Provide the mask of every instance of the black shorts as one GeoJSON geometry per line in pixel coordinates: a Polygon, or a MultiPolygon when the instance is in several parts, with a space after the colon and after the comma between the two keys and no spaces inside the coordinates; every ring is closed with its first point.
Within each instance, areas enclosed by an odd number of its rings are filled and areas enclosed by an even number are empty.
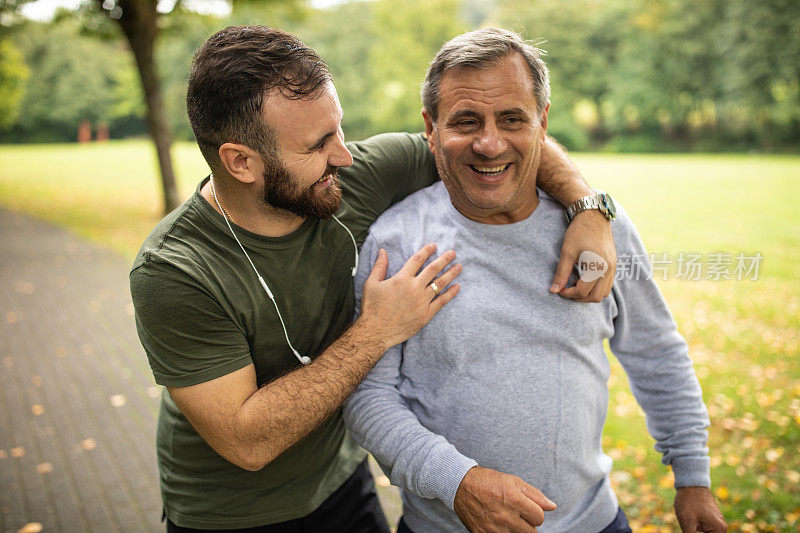
{"type": "MultiPolygon", "coordinates": [[[[307,516],[283,522],[257,527],[228,530],[212,530],[217,532],[240,533],[302,533],[321,532],[364,533],[389,533],[388,522],[379,504],[372,477],[366,459],[356,470],[352,476],[314,511],[307,516]]],[[[167,519],[167,533],[201,533],[210,531],[179,527],[167,519]]]]}

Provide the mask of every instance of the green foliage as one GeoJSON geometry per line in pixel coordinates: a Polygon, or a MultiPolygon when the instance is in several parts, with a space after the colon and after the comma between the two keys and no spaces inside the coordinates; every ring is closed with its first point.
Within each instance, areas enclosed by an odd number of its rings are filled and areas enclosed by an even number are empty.
{"type": "Polygon", "coordinates": [[[368,66],[374,81],[370,90],[371,114],[376,132],[399,130],[406,131],[419,131],[425,128],[421,117],[420,89],[428,65],[435,54],[447,40],[469,29],[459,18],[460,1],[452,0],[411,0],[404,2],[403,9],[399,9],[396,0],[378,0],[376,4],[373,25],[376,36],[368,55],[368,66]]]}
{"type": "Polygon", "coordinates": [[[374,118],[370,101],[373,85],[375,81],[374,72],[367,65],[370,49],[376,37],[374,25],[374,6],[372,2],[357,3],[353,2],[332,9],[311,14],[297,29],[300,36],[308,45],[313,47],[326,61],[331,69],[344,112],[343,128],[348,138],[365,138],[373,131],[374,118]],[[331,27],[339,29],[335,32],[330,31],[331,27]]]}
{"type": "Polygon", "coordinates": [[[15,122],[24,93],[25,87],[24,82],[29,76],[29,71],[20,52],[11,40],[3,38],[0,42],[0,129],[8,128],[15,122]]]}
{"type": "Polygon", "coordinates": [[[757,2],[717,0],[694,2],[687,0],[609,0],[601,3],[590,0],[539,0],[535,2],[512,0],[503,3],[497,15],[500,24],[526,31],[529,38],[544,41],[553,87],[550,132],[573,131],[574,125],[589,134],[590,145],[601,146],[613,136],[606,149],[686,150],[695,148],[736,150],[755,145],[766,149],[782,145],[797,148],[800,141],[800,3],[780,0],[757,2]],[[594,106],[594,120],[584,121],[574,115],[582,100],[594,106]]]}
{"type": "MultiPolygon", "coordinates": [[[[303,0],[236,0],[227,19],[198,14],[179,1],[171,14],[162,16],[156,52],[167,119],[177,139],[193,139],[184,110],[185,84],[193,51],[214,31],[231,24],[266,24],[295,32],[324,57],[331,67],[345,114],[344,125],[348,138],[363,138],[380,131],[421,130],[419,87],[429,61],[444,41],[468,29],[492,24],[516,29],[546,50],[552,89],[549,132],[571,149],[601,149],[607,151],[800,150],[800,3],[795,0],[703,0],[511,0],[497,1],[467,0],[351,1],[316,10],[303,0]]],[[[5,1],[0,10],[0,25],[11,20],[17,29],[10,38],[23,55],[31,75],[25,82],[27,96],[18,103],[19,114],[3,113],[2,119],[13,126],[0,140],[72,139],[81,119],[109,121],[113,137],[145,132],[138,76],[116,25],[89,3],[74,11],[63,10],[48,24],[25,22],[16,13],[21,0],[5,1]]]]}
{"type": "Polygon", "coordinates": [[[21,103],[19,116],[11,133],[15,139],[34,138],[45,140],[68,138],[74,139],[78,124],[85,119],[94,122],[101,120],[109,121],[116,116],[111,110],[119,106],[115,99],[126,94],[114,94],[115,80],[125,77],[119,70],[130,68],[131,63],[126,50],[119,46],[111,46],[80,35],[78,28],[73,24],[52,25],[28,23],[22,31],[17,31],[15,37],[20,49],[25,50],[25,61],[32,74],[27,81],[25,95],[21,103]]]}
{"type": "Polygon", "coordinates": [[[389,0],[379,0],[375,2],[352,2],[310,15],[307,19],[292,27],[309,45],[315,48],[331,67],[345,114],[344,125],[348,138],[359,139],[377,133],[389,131],[421,131],[423,127],[419,91],[428,64],[444,42],[470,28],[462,21],[462,3],[457,0],[407,1],[399,10],[396,2],[389,0]]]}

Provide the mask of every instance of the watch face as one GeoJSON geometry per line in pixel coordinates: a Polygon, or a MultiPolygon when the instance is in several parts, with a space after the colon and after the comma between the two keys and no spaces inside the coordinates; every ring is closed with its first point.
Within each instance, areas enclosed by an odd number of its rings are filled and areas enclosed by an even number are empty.
{"type": "Polygon", "coordinates": [[[615,219],[617,214],[616,207],[610,195],[606,194],[601,194],[601,201],[609,219],[611,220],[615,219]]]}

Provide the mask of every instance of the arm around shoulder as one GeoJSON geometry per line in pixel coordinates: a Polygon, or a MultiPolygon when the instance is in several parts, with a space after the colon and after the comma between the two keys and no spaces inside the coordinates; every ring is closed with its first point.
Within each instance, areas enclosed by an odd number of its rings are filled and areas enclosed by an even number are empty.
{"type": "MultiPolygon", "coordinates": [[[[427,285],[453,258],[443,256],[419,271],[434,249],[431,245],[417,252],[395,276],[385,280],[387,261],[385,253],[379,256],[364,286],[363,311],[358,320],[311,363],[262,386],[257,386],[255,369],[252,363],[217,373],[207,372],[194,373],[188,381],[164,381],[175,403],[207,443],[230,462],[249,470],[258,470],[303,438],[340,407],[344,400],[388,347],[402,342],[415,333],[456,294],[456,287],[433,302],[427,285]]],[[[138,312],[142,311],[140,334],[149,356],[174,335],[186,337],[192,340],[175,351],[188,361],[205,360],[196,353],[214,356],[216,348],[224,352],[225,346],[207,342],[197,333],[208,330],[198,327],[197,319],[181,307],[182,298],[171,296],[166,299],[146,296],[151,290],[141,291],[138,278],[132,285],[138,312]],[[180,317],[177,331],[172,316],[180,317]]],[[[237,329],[218,304],[203,292],[206,311],[200,318],[213,317],[211,332],[225,324],[232,331],[237,329]]],[[[455,277],[459,269],[450,269],[442,275],[455,277]]],[[[170,358],[153,355],[154,359],[165,360],[170,358]]]]}
{"type": "MultiPolygon", "coordinates": [[[[573,220],[566,231],[559,261],[551,286],[550,291],[567,298],[582,302],[598,302],[609,295],[614,281],[614,272],[617,262],[617,255],[610,223],[598,211],[590,210],[578,214],[573,220]],[[579,281],[574,287],[566,287],[569,277],[581,253],[586,250],[593,251],[605,259],[608,264],[608,269],[605,276],[590,282],[579,281]]],[[[549,136],[543,146],[541,160],[537,176],[537,186],[556,199],[566,207],[582,197],[594,195],[595,191],[591,189],[567,155],[563,147],[549,136]]]]}

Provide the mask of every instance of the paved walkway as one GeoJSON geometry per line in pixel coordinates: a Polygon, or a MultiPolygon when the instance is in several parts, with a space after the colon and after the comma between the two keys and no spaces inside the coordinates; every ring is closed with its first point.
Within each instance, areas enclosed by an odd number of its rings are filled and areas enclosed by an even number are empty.
{"type": "MultiPolygon", "coordinates": [[[[163,531],[154,442],[160,387],[155,385],[135,331],[127,278],[129,264],[122,257],[82,240],[59,228],[0,208],[0,532],[163,531]]],[[[396,523],[400,505],[395,488],[378,488],[391,522],[396,523]]],[[[382,475],[378,485],[389,483],[382,475]]]]}
{"type": "MultiPolygon", "coordinates": [[[[0,209],[0,530],[13,533],[31,523],[40,523],[44,531],[164,531],[160,523],[160,501],[154,444],[154,437],[160,387],[156,388],[135,332],[132,306],[127,288],[127,262],[115,254],[92,245],[56,227],[0,209]]],[[[28,525],[30,532],[39,527],[28,525]]]]}

